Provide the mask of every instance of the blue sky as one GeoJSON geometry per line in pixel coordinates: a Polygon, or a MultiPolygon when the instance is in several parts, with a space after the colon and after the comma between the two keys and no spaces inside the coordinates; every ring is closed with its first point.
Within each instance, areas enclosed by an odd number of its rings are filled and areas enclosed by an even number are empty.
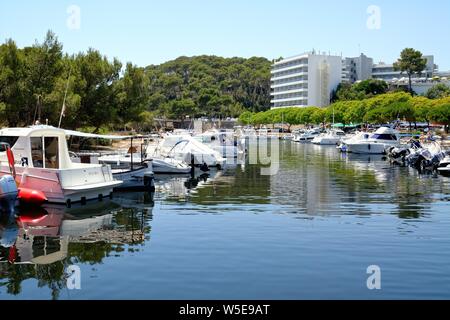
{"type": "Polygon", "coordinates": [[[33,44],[35,40],[42,41],[47,29],[52,29],[63,43],[65,52],[74,53],[93,47],[110,57],[118,57],[122,62],[130,61],[141,66],[160,63],[184,55],[212,54],[229,57],[234,56],[263,56],[270,59],[282,56],[286,57],[314,49],[350,56],[358,55],[359,49],[378,61],[393,62],[404,47],[414,47],[426,54],[433,54],[441,70],[450,70],[450,0],[419,1],[415,0],[333,0],[312,1],[294,0],[169,0],[160,1],[152,0],[143,1],[135,0],[120,1],[108,0],[60,0],[18,1],[0,0],[0,39],[13,38],[20,47],[33,44]],[[68,16],[67,9],[71,5],[76,5],[81,9],[80,20],[80,29],[70,29],[67,25],[68,16]],[[381,9],[380,29],[369,29],[366,21],[371,17],[367,12],[369,5],[376,5],[381,9]]]}

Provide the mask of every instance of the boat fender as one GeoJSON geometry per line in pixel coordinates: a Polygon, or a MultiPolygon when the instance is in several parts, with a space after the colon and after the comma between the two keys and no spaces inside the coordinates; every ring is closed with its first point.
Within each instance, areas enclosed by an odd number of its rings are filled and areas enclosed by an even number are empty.
{"type": "Polygon", "coordinates": [[[371,144],[368,144],[368,150],[371,150],[371,144]]]}
{"type": "Polygon", "coordinates": [[[43,204],[48,201],[48,200],[44,193],[41,191],[25,188],[20,187],[18,190],[18,200],[23,204],[34,205],[39,206],[43,204]]]}

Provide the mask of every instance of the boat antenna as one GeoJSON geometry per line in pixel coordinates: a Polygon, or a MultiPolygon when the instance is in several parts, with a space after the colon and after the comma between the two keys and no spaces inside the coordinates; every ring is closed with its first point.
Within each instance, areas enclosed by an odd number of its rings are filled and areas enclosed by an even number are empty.
{"type": "Polygon", "coordinates": [[[36,95],[37,98],[35,110],[33,121],[32,125],[38,124],[37,123],[36,121],[40,122],[41,112],[41,107],[40,103],[41,95],[39,94],[36,95]]]}
{"type": "Polygon", "coordinates": [[[63,104],[61,110],[58,127],[59,128],[61,127],[62,117],[64,116],[66,105],[66,100],[69,86],[71,73],[71,69],[69,69],[69,73],[66,85],[64,97],[63,104]]]}

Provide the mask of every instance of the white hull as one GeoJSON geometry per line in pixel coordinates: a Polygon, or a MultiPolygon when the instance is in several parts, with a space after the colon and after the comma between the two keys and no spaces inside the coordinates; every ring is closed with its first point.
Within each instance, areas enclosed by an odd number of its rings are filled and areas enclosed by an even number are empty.
{"type": "Polygon", "coordinates": [[[194,166],[198,166],[202,165],[206,163],[209,167],[220,167],[224,166],[226,160],[224,159],[219,159],[216,157],[212,155],[200,153],[190,154],[192,153],[175,153],[175,159],[177,159],[185,162],[191,164],[192,157],[193,155],[194,161],[194,166]]]}
{"type": "Polygon", "coordinates": [[[438,168],[438,172],[443,175],[448,176],[450,176],[450,165],[446,167],[442,167],[438,168]]]}
{"type": "Polygon", "coordinates": [[[374,142],[365,142],[361,143],[351,143],[347,144],[347,152],[349,152],[359,154],[384,154],[387,147],[391,146],[395,146],[394,145],[374,142]]]}
{"type": "Polygon", "coordinates": [[[123,184],[115,188],[115,190],[119,190],[134,189],[139,188],[146,189],[146,188],[150,189],[154,188],[154,176],[152,170],[146,167],[139,167],[131,171],[130,169],[120,169],[112,170],[113,176],[115,179],[123,181],[123,184]]]}
{"type": "Polygon", "coordinates": [[[190,173],[191,169],[188,165],[181,161],[169,158],[161,159],[153,158],[153,172],[156,174],[185,174],[190,173]]]}
{"type": "Polygon", "coordinates": [[[437,170],[438,170],[439,173],[445,176],[450,176],[450,157],[448,156],[446,156],[440,163],[440,164],[437,170]]]}
{"type": "Polygon", "coordinates": [[[149,145],[147,148],[146,153],[150,158],[154,157],[159,158],[170,157],[183,162],[191,166],[193,160],[194,165],[199,166],[205,164],[211,167],[222,167],[227,160],[221,156],[221,154],[207,145],[189,136],[176,136],[174,135],[165,137],[158,145],[149,145]]]}
{"type": "Polygon", "coordinates": [[[312,142],[313,144],[320,145],[336,145],[342,140],[339,138],[315,138],[312,142]]]}
{"type": "Polygon", "coordinates": [[[292,140],[295,142],[310,142],[315,138],[313,137],[301,137],[303,138],[298,138],[292,140]]]}
{"type": "MultiPolygon", "coordinates": [[[[15,161],[16,180],[20,187],[27,188],[43,192],[50,203],[63,204],[69,205],[76,202],[84,202],[109,196],[115,187],[121,185],[122,181],[114,180],[110,166],[97,164],[76,163],[72,162],[68,151],[66,131],[49,126],[39,126],[23,128],[5,128],[0,130],[0,137],[14,137],[15,141],[11,147],[15,161]]],[[[10,174],[6,152],[0,152],[1,165],[0,176],[10,174]]]]}
{"type": "MultiPolygon", "coordinates": [[[[103,179],[108,174],[109,167],[99,167],[97,168],[87,168],[83,171],[86,177],[78,175],[76,171],[72,172],[59,172],[56,170],[37,168],[30,168],[16,167],[17,176],[16,180],[20,182],[20,187],[42,191],[47,198],[49,203],[65,204],[69,201],[71,203],[96,199],[103,197],[108,197],[114,188],[122,184],[122,181],[103,179]],[[101,176],[101,179],[96,179],[96,176],[101,176]]],[[[9,173],[9,168],[2,166],[0,173],[1,176],[9,173]]]]}

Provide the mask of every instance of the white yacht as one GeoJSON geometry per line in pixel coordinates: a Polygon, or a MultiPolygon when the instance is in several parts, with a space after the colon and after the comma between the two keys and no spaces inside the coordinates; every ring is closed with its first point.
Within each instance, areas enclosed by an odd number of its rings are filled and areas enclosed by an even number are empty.
{"type": "Polygon", "coordinates": [[[240,139],[235,138],[234,132],[221,131],[214,129],[205,132],[201,134],[194,136],[194,138],[218,152],[225,158],[237,158],[240,154],[244,153],[245,147],[245,142],[240,139]]]}
{"type": "Polygon", "coordinates": [[[312,141],[313,144],[322,145],[336,145],[341,142],[344,137],[345,139],[345,132],[341,130],[331,130],[327,132],[319,135],[315,137],[312,141]]]}
{"type": "Polygon", "coordinates": [[[156,155],[163,158],[168,157],[185,162],[185,163],[192,164],[199,166],[206,164],[209,167],[223,167],[226,161],[219,152],[212,149],[189,135],[169,135],[165,137],[157,144],[147,146],[146,153],[150,158],[156,155]]]}
{"type": "Polygon", "coordinates": [[[393,129],[386,127],[380,127],[375,133],[369,134],[362,134],[344,142],[346,151],[348,152],[362,154],[384,154],[387,147],[396,146],[400,145],[400,137],[399,132],[393,129]]]}
{"type": "MultiPolygon", "coordinates": [[[[49,202],[54,203],[67,204],[110,196],[114,188],[120,186],[123,182],[113,178],[111,167],[107,165],[75,163],[71,161],[67,145],[65,130],[49,126],[38,125],[26,128],[6,128],[0,130],[0,141],[10,144],[15,160],[16,179],[20,187],[41,191],[45,194],[49,202]]],[[[6,152],[0,152],[0,176],[10,174],[6,152]]]]}
{"type": "Polygon", "coordinates": [[[75,163],[100,164],[111,166],[113,178],[124,182],[121,185],[114,188],[114,191],[144,191],[148,190],[152,191],[154,188],[154,174],[152,170],[152,160],[148,158],[145,162],[133,146],[133,139],[139,139],[143,136],[128,136],[106,135],[98,135],[96,134],[65,130],[66,136],[75,136],[81,138],[89,138],[111,140],[131,140],[131,145],[126,154],[105,155],[93,152],[81,153],[70,152],[71,161],[75,163]]]}
{"type": "Polygon", "coordinates": [[[252,127],[247,126],[242,129],[238,131],[237,132],[238,136],[239,136],[245,139],[256,138],[257,138],[258,135],[256,130],[252,127]]]}
{"type": "Polygon", "coordinates": [[[450,176],[450,153],[447,153],[446,157],[442,160],[441,161],[437,169],[439,173],[445,176],[450,176]]]}
{"type": "MultiPolygon", "coordinates": [[[[157,154],[144,154],[145,163],[151,163],[152,167],[152,172],[155,174],[186,174],[191,171],[191,167],[186,163],[180,160],[175,159],[168,157],[162,157],[157,154]]],[[[99,162],[102,163],[109,164],[113,167],[130,167],[133,160],[133,166],[139,166],[143,163],[141,153],[133,153],[133,158],[130,152],[125,154],[105,155],[98,158],[99,162]]]]}
{"type": "Polygon", "coordinates": [[[320,135],[320,130],[319,128],[316,128],[308,130],[305,131],[301,131],[297,134],[295,136],[293,140],[295,142],[309,142],[313,140],[315,138],[320,135]]]}

